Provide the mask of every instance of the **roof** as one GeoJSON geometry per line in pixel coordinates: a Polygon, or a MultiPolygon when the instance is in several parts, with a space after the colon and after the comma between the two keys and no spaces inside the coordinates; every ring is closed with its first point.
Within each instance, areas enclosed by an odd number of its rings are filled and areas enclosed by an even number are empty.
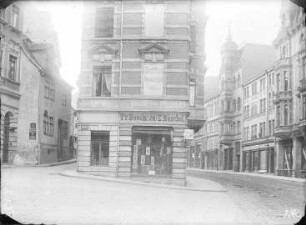
{"type": "Polygon", "coordinates": [[[27,47],[30,51],[41,50],[47,49],[51,47],[52,47],[52,45],[48,43],[29,43],[28,42],[27,47]]]}
{"type": "Polygon", "coordinates": [[[204,100],[207,101],[219,95],[220,91],[219,84],[219,77],[217,76],[207,76],[206,78],[205,76],[204,93],[204,100]]]}
{"type": "Polygon", "coordinates": [[[276,60],[276,50],[271,45],[255,44],[251,44],[249,43],[244,45],[244,46],[241,50],[240,62],[242,78],[242,84],[244,84],[258,76],[265,70],[269,68],[273,65],[276,60]]]}

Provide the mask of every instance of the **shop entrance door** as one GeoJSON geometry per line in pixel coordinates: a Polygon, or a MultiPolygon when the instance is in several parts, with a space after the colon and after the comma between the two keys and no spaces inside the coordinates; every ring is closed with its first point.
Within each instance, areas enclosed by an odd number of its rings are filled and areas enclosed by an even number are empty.
{"type": "Polygon", "coordinates": [[[172,171],[172,128],[160,127],[133,127],[132,132],[132,174],[158,176],[164,176],[171,175],[172,171]]]}

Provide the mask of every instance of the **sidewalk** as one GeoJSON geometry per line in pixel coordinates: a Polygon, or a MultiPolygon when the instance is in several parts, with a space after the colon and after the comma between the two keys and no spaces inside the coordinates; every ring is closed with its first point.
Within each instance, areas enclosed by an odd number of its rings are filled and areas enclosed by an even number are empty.
{"type": "Polygon", "coordinates": [[[138,180],[133,180],[133,178],[115,178],[99,176],[92,175],[76,172],[78,171],[72,170],[65,170],[65,171],[58,173],[63,176],[64,176],[77,178],[94,180],[108,182],[113,182],[129,184],[134,185],[138,185],[158,188],[169,189],[181,190],[188,191],[211,192],[227,192],[227,190],[222,186],[217,183],[212,181],[199,178],[189,177],[187,179],[187,186],[183,187],[172,185],[161,184],[155,183],[148,183],[144,181],[138,180]]]}
{"type": "Polygon", "coordinates": [[[56,166],[60,165],[71,164],[76,162],[76,159],[73,159],[65,161],[51,163],[45,164],[37,164],[39,165],[27,164],[20,165],[12,164],[3,164],[1,165],[1,169],[15,168],[32,167],[49,167],[56,166]]]}
{"type": "Polygon", "coordinates": [[[251,173],[243,172],[226,171],[218,170],[208,170],[193,168],[188,168],[187,170],[187,174],[188,176],[188,171],[192,172],[211,173],[227,174],[236,175],[249,176],[265,178],[280,180],[284,180],[293,182],[297,182],[302,183],[306,181],[306,179],[301,178],[289,177],[279,176],[268,174],[251,173]]]}

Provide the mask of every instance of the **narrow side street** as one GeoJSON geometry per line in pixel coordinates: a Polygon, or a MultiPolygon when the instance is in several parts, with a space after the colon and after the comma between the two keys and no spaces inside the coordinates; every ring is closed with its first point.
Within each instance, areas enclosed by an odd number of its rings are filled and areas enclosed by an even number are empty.
{"type": "Polygon", "coordinates": [[[304,215],[305,199],[305,183],[287,181],[285,180],[280,180],[267,177],[261,177],[244,175],[237,173],[226,173],[210,171],[205,171],[189,169],[187,174],[191,177],[197,177],[214,181],[224,186],[233,200],[240,206],[244,213],[261,221],[267,221],[273,224],[291,224],[295,223],[304,215]]]}
{"type": "MultiPolygon", "coordinates": [[[[66,170],[71,170],[75,168],[75,164],[70,164],[61,166],[38,168],[10,168],[2,169],[2,200],[1,204],[2,212],[23,223],[68,224],[182,224],[255,224],[251,219],[244,214],[230,197],[227,192],[207,192],[166,189],[158,188],[154,187],[103,181],[92,179],[86,179],[67,177],[59,175],[59,172],[66,170]]],[[[200,181],[196,178],[190,178],[194,184],[200,181]]],[[[215,187],[219,185],[214,182],[211,182],[215,187]]]]}

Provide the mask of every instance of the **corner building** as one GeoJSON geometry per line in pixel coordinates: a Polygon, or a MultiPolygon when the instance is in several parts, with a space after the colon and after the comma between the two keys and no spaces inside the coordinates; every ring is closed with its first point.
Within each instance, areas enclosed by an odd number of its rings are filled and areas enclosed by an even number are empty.
{"type": "Polygon", "coordinates": [[[185,185],[187,158],[184,136],[185,129],[193,129],[197,131],[203,123],[204,97],[204,31],[205,25],[204,8],[202,1],[165,1],[119,1],[85,2],[83,10],[82,63],[79,83],[80,93],[78,101],[78,171],[96,175],[116,177],[134,177],[146,179],[155,179],[161,182],[181,185],[185,185]]]}

